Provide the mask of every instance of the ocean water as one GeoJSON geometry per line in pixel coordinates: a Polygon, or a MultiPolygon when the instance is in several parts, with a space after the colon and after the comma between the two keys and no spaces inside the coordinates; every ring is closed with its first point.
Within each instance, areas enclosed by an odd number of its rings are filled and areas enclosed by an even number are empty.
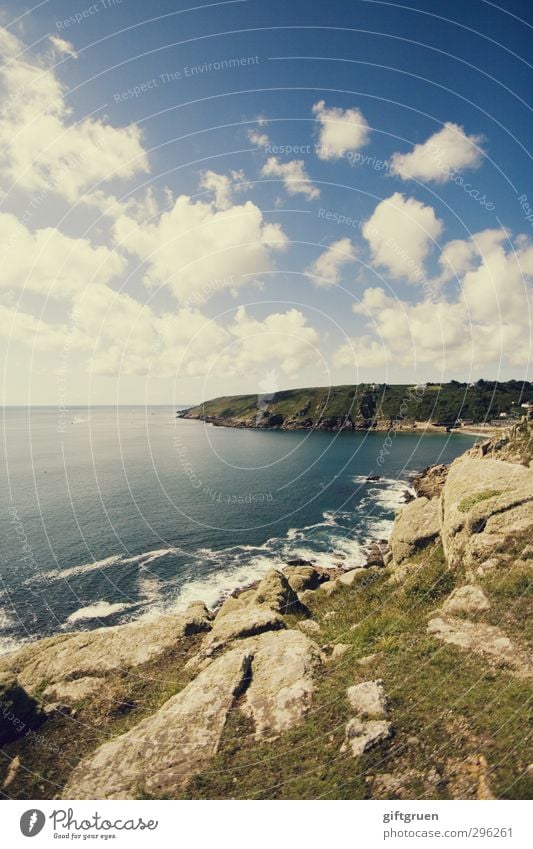
{"type": "Polygon", "coordinates": [[[254,580],[271,567],[300,556],[327,565],[357,566],[363,562],[364,548],[371,539],[387,537],[408,482],[409,474],[431,463],[451,461],[474,443],[472,436],[396,434],[382,467],[377,463],[386,435],[275,432],[220,428],[176,418],[174,407],[119,407],[71,408],[65,413],[53,408],[6,408],[3,412],[4,478],[0,494],[0,652],[6,652],[29,639],[49,634],[127,621],[157,610],[179,610],[195,597],[213,605],[234,588],[254,580]],[[366,481],[371,474],[380,474],[381,481],[366,481]]]}

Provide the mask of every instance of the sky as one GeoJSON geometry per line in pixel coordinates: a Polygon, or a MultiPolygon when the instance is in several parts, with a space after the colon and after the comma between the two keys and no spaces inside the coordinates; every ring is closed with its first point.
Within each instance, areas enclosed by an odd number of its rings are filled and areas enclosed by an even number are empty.
{"type": "Polygon", "coordinates": [[[412,0],[413,5],[375,0],[235,0],[198,4],[191,0],[46,0],[33,7],[19,1],[0,4],[0,334],[3,405],[184,404],[226,394],[274,392],[285,388],[365,382],[409,383],[487,379],[530,379],[533,200],[530,105],[533,13],[530,2],[412,0]]]}

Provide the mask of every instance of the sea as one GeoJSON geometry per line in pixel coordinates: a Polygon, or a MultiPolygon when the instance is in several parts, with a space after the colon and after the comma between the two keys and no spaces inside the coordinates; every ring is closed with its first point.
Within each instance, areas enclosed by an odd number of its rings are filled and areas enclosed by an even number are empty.
{"type": "Polygon", "coordinates": [[[451,461],[472,445],[476,438],[460,434],[288,432],[214,427],[202,422],[177,418],[175,407],[68,407],[3,408],[2,415],[4,479],[0,488],[0,653],[4,654],[31,640],[42,636],[121,623],[159,612],[178,612],[196,598],[213,607],[237,587],[252,583],[268,570],[298,557],[326,566],[355,567],[364,564],[365,548],[371,540],[388,538],[395,514],[410,488],[410,475],[430,464],[451,461]]]}

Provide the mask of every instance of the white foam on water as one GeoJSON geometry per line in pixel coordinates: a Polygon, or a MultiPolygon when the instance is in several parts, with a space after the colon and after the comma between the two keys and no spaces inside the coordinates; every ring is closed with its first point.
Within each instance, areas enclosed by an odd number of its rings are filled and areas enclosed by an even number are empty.
{"type": "Polygon", "coordinates": [[[200,599],[210,608],[216,607],[224,598],[228,596],[236,589],[258,581],[270,569],[284,564],[281,560],[277,562],[273,556],[257,556],[250,559],[245,565],[237,564],[202,578],[190,580],[185,584],[171,604],[170,609],[174,612],[182,612],[191,601],[200,599]]]}
{"type": "Polygon", "coordinates": [[[6,655],[16,651],[29,641],[26,640],[22,640],[18,638],[6,636],[0,636],[0,656],[6,655]]]}
{"type": "Polygon", "coordinates": [[[122,603],[116,603],[112,604],[106,601],[98,601],[90,605],[79,609],[68,616],[66,622],[73,623],[84,620],[93,619],[102,619],[127,609],[130,605],[122,603]]]}
{"type": "Polygon", "coordinates": [[[24,583],[40,580],[48,581],[60,580],[86,574],[95,571],[100,571],[118,565],[129,565],[136,564],[145,565],[150,563],[157,559],[177,552],[176,548],[167,548],[149,551],[138,555],[127,557],[121,554],[112,555],[97,561],[82,564],[64,569],[52,570],[33,577],[24,583]]]}

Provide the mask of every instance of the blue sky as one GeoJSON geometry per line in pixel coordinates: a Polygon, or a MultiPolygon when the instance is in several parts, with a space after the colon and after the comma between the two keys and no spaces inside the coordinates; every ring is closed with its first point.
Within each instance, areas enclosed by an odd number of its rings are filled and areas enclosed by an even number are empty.
{"type": "Polygon", "coordinates": [[[529,377],[533,204],[530,155],[531,11],[525,2],[418,3],[417,8],[370,0],[319,2],[227,2],[191,6],[187,3],[71,0],[23,8],[20,3],[2,4],[1,232],[3,249],[0,295],[4,403],[174,403],[238,392],[266,392],[293,386],[364,381],[417,382],[428,380],[529,377]]]}

